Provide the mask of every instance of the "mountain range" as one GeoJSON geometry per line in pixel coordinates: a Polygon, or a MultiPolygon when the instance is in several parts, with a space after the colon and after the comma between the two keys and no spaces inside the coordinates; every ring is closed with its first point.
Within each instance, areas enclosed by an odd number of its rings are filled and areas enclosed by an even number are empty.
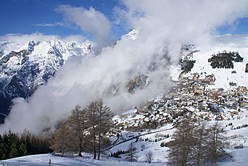
{"type": "Polygon", "coordinates": [[[53,77],[57,70],[59,70],[67,61],[70,57],[75,56],[83,56],[91,51],[91,43],[87,41],[82,43],[74,42],[70,42],[64,41],[58,38],[53,36],[46,39],[25,41],[21,40],[4,40],[0,42],[0,122],[3,122],[5,117],[9,114],[10,109],[11,105],[11,100],[17,97],[27,98],[33,94],[37,90],[40,85],[46,84],[49,78],[53,77]]]}

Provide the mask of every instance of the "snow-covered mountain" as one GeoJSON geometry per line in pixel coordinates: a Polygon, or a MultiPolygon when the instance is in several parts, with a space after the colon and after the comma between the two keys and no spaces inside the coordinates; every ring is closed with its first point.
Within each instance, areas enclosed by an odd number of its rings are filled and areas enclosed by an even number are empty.
{"type": "Polygon", "coordinates": [[[21,97],[26,98],[32,94],[39,86],[46,83],[50,77],[52,77],[61,66],[72,56],[83,56],[91,51],[91,43],[87,41],[82,43],[74,42],[68,42],[53,36],[43,39],[30,40],[27,38],[24,40],[14,40],[9,39],[0,41],[0,121],[7,115],[9,111],[9,107],[13,98],[17,97],[21,97]]]}
{"type": "Polygon", "coordinates": [[[138,37],[139,31],[137,29],[133,28],[130,32],[125,35],[125,37],[128,37],[134,40],[138,37]]]}

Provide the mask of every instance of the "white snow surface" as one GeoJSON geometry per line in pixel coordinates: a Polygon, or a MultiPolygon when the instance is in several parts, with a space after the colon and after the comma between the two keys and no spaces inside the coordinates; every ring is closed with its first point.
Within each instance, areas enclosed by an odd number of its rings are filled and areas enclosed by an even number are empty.
{"type": "Polygon", "coordinates": [[[193,59],[196,60],[196,61],[193,68],[190,73],[202,73],[206,75],[214,74],[214,75],[216,79],[215,84],[209,87],[211,88],[223,88],[226,90],[230,89],[230,87],[229,82],[233,82],[236,83],[241,86],[245,86],[248,87],[248,73],[245,73],[245,67],[248,62],[248,35],[227,35],[223,36],[214,38],[213,42],[210,44],[201,44],[196,47],[200,50],[200,51],[193,54],[193,59]],[[219,52],[221,52],[225,50],[228,52],[232,51],[237,52],[244,58],[242,62],[234,62],[234,68],[232,69],[213,69],[208,61],[212,54],[216,54],[219,52]],[[236,73],[232,73],[232,71],[236,71],[236,73]]]}
{"type": "Polygon", "coordinates": [[[21,157],[16,158],[7,160],[0,161],[0,166],[27,166],[47,166],[50,159],[53,166],[118,166],[126,166],[128,165],[133,166],[137,166],[152,165],[161,166],[165,164],[160,162],[158,163],[154,163],[150,164],[143,162],[133,162],[121,161],[117,159],[103,158],[105,159],[97,160],[93,160],[91,156],[78,157],[74,156],[66,157],[62,157],[54,156],[50,154],[43,154],[41,155],[33,155],[21,157]]]}

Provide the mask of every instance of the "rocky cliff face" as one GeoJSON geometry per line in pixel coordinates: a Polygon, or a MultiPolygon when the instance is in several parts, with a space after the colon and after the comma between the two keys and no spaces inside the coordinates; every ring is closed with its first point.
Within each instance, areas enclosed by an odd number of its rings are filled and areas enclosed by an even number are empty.
{"type": "Polygon", "coordinates": [[[60,68],[71,56],[82,56],[86,54],[90,51],[91,45],[89,42],[87,42],[80,44],[76,42],[65,42],[56,38],[52,38],[51,40],[44,41],[40,40],[23,43],[12,41],[1,41],[0,46],[0,122],[3,122],[3,119],[8,115],[10,108],[11,100],[17,97],[27,98],[28,97],[35,92],[36,89],[41,85],[45,84],[60,68]]]}

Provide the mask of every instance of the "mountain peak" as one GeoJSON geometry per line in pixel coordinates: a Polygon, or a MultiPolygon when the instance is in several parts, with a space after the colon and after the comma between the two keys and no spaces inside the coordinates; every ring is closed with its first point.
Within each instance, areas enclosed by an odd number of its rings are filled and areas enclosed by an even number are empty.
{"type": "Polygon", "coordinates": [[[130,32],[125,35],[125,37],[128,37],[134,40],[137,39],[139,32],[137,29],[133,28],[130,32]]]}
{"type": "Polygon", "coordinates": [[[37,38],[37,39],[30,38],[27,42],[27,39],[23,40],[19,40],[1,41],[0,50],[0,105],[4,105],[6,107],[1,107],[0,112],[4,114],[8,114],[8,110],[12,99],[16,97],[20,97],[25,98],[29,97],[39,86],[45,84],[48,80],[51,77],[63,66],[70,57],[75,56],[83,56],[91,51],[91,43],[87,41],[86,43],[70,42],[64,41],[53,36],[51,40],[37,38]]]}

